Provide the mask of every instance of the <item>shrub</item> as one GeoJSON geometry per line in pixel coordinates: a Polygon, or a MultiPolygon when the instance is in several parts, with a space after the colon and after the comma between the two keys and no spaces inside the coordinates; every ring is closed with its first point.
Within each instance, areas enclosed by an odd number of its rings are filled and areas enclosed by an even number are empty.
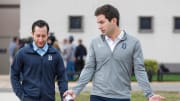
{"type": "Polygon", "coordinates": [[[149,59],[145,59],[144,62],[144,66],[145,64],[146,71],[152,71],[153,73],[157,73],[158,67],[158,62],[155,60],[149,59]]]}

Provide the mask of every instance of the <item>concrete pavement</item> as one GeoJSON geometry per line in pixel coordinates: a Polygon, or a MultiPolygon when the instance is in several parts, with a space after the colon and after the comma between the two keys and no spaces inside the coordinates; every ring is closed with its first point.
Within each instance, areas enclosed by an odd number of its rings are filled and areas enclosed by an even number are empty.
{"type": "Polygon", "coordinates": [[[15,93],[9,92],[0,92],[0,100],[3,101],[21,101],[13,94],[15,93]]]}
{"type": "MultiPolygon", "coordinates": [[[[10,82],[9,77],[8,75],[0,75],[0,100],[3,101],[19,101],[18,99],[12,91],[10,82]]],[[[151,86],[154,92],[155,91],[176,91],[180,92],[180,82],[153,82],[152,81],[151,86]]],[[[131,84],[132,88],[132,91],[140,91],[141,89],[138,85],[138,83],[136,82],[132,82],[131,84]]],[[[88,83],[88,84],[85,88],[84,90],[86,91],[87,90],[91,90],[92,87],[92,83],[88,83]]],[[[68,83],[69,87],[70,88],[71,88],[76,85],[76,82],[70,82],[68,83]]],[[[57,86],[56,89],[57,90],[58,90],[57,86]]]]}

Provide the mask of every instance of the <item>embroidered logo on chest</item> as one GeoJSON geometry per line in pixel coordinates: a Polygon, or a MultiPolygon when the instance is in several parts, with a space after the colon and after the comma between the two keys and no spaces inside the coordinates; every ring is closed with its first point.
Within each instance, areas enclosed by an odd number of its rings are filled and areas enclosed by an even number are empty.
{"type": "Polygon", "coordinates": [[[126,43],[122,43],[122,48],[125,49],[126,49],[126,43]]]}
{"type": "Polygon", "coordinates": [[[51,61],[52,61],[52,55],[48,55],[48,60],[51,61]]]}

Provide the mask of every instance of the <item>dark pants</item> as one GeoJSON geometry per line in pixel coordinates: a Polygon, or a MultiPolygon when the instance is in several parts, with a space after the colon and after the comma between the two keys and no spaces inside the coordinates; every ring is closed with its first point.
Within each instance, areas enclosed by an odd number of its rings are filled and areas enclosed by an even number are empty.
{"type": "Polygon", "coordinates": [[[74,80],[74,71],[75,73],[74,62],[72,61],[67,61],[67,68],[66,68],[68,76],[68,80],[74,80]]]}
{"type": "Polygon", "coordinates": [[[83,60],[76,60],[75,63],[75,71],[77,72],[81,72],[84,66],[85,61],[83,60]]]}
{"type": "Polygon", "coordinates": [[[130,101],[130,99],[120,99],[108,98],[94,95],[91,95],[90,97],[90,101],[130,101]]]}
{"type": "Polygon", "coordinates": [[[25,97],[20,101],[40,101],[40,98],[29,97],[27,96],[25,97]]]}
{"type": "Polygon", "coordinates": [[[55,98],[50,98],[46,96],[42,97],[34,97],[24,96],[26,97],[22,97],[24,98],[20,100],[23,101],[55,101],[55,98]]]}

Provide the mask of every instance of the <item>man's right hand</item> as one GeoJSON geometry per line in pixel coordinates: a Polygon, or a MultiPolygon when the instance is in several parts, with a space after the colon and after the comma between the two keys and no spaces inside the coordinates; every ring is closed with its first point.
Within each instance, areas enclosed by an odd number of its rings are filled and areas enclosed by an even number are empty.
{"type": "MultiPolygon", "coordinates": [[[[70,95],[74,101],[76,96],[76,94],[72,91],[74,90],[68,90],[64,92],[63,96],[64,98],[68,95],[70,95]]],[[[66,101],[65,98],[64,101],[66,101]]]]}

